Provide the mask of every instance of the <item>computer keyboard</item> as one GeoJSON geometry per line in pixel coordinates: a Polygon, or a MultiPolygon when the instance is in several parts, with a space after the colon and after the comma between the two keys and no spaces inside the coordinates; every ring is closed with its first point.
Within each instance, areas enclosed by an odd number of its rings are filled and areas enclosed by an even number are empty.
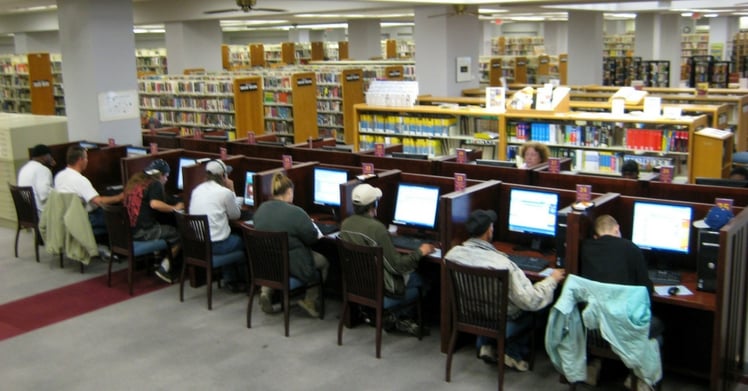
{"type": "Polygon", "coordinates": [[[334,232],[339,231],[339,227],[337,224],[333,223],[326,223],[316,222],[317,225],[319,229],[324,235],[328,235],[334,232]]]}
{"type": "Polygon", "coordinates": [[[528,271],[539,272],[547,268],[550,264],[544,259],[524,255],[514,254],[509,254],[508,256],[510,260],[516,264],[520,269],[528,271]]]}
{"type": "Polygon", "coordinates": [[[648,273],[650,279],[654,285],[677,285],[681,283],[681,277],[679,272],[670,270],[649,270],[648,273]]]}
{"type": "Polygon", "coordinates": [[[420,247],[420,246],[424,241],[424,239],[414,237],[398,235],[396,236],[391,236],[393,244],[396,248],[411,250],[415,250],[420,247]]]}

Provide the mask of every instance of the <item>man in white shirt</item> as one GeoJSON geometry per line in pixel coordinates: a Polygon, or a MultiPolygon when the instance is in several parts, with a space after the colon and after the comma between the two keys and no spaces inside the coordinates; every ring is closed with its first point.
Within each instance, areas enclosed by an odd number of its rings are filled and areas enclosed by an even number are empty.
{"type": "Polygon", "coordinates": [[[51,169],[56,163],[54,159],[51,155],[51,151],[49,147],[42,144],[38,144],[31,149],[31,159],[19,170],[17,182],[19,186],[28,187],[32,187],[34,193],[37,208],[40,216],[46,202],[50,191],[53,185],[53,177],[51,169]]]}
{"type": "Polygon", "coordinates": [[[54,180],[55,190],[64,193],[74,193],[78,195],[84,203],[89,214],[89,220],[94,230],[101,229],[106,229],[103,213],[99,206],[103,204],[114,204],[122,202],[123,198],[123,192],[113,196],[101,196],[95,189],[88,178],[81,174],[86,169],[88,162],[87,149],[78,145],[73,145],[68,148],[66,156],[67,167],[56,175],[54,180]]]}

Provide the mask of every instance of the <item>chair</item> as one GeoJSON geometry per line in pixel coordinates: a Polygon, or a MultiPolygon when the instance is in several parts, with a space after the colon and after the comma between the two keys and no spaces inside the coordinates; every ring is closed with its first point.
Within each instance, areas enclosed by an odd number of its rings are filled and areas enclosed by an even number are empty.
{"type": "Polygon", "coordinates": [[[111,277],[112,265],[114,254],[128,259],[128,282],[129,294],[133,296],[133,276],[134,264],[136,259],[148,257],[152,258],[155,253],[165,253],[169,257],[169,244],[164,240],[137,241],[133,240],[129,216],[125,208],[118,205],[102,205],[109,239],[109,246],[111,253],[108,264],[108,286],[111,287],[111,277]]]}
{"type": "Polygon", "coordinates": [[[212,246],[207,215],[192,215],[176,212],[175,217],[180,235],[182,247],[183,259],[182,269],[180,275],[180,302],[184,301],[183,297],[185,274],[188,265],[205,269],[207,277],[207,299],[208,309],[212,310],[212,293],[213,271],[222,267],[239,262],[246,262],[246,258],[243,251],[235,251],[227,254],[215,255],[212,252],[212,246]]]}
{"type": "Polygon", "coordinates": [[[320,285],[320,309],[319,313],[320,319],[324,319],[324,303],[322,277],[320,273],[318,282],[308,284],[290,275],[290,269],[288,237],[287,232],[272,232],[257,230],[246,226],[242,226],[244,241],[249,260],[250,288],[249,299],[247,309],[247,327],[251,329],[251,319],[253,299],[258,285],[282,291],[282,303],[284,316],[285,336],[289,337],[289,298],[313,286],[320,285]]]}
{"type": "Polygon", "coordinates": [[[351,302],[374,309],[376,314],[375,324],[376,332],[376,357],[381,358],[382,323],[385,312],[393,312],[416,304],[417,310],[417,319],[420,332],[417,338],[422,339],[423,324],[422,320],[421,299],[422,294],[420,288],[412,288],[407,292],[404,299],[395,299],[384,296],[383,262],[384,262],[382,247],[356,244],[337,238],[337,244],[342,275],[342,292],[343,298],[342,311],[338,327],[338,345],[342,345],[342,335],[344,323],[350,313],[351,302]]]}
{"type": "Polygon", "coordinates": [[[34,233],[34,244],[36,261],[40,263],[38,247],[43,244],[39,228],[39,214],[36,203],[34,192],[32,187],[21,187],[10,184],[8,184],[12,197],[16,211],[17,221],[17,230],[15,238],[15,257],[18,258],[18,241],[21,230],[32,228],[34,233]]]}
{"type": "MultiPolygon", "coordinates": [[[[445,264],[447,272],[447,289],[452,315],[452,330],[447,355],[445,380],[450,383],[451,377],[451,364],[459,331],[488,337],[497,340],[498,390],[503,388],[504,369],[505,335],[507,316],[509,284],[509,274],[507,269],[501,270],[467,266],[445,259],[445,264]]],[[[530,368],[534,366],[534,327],[531,332],[531,345],[530,368]]]]}

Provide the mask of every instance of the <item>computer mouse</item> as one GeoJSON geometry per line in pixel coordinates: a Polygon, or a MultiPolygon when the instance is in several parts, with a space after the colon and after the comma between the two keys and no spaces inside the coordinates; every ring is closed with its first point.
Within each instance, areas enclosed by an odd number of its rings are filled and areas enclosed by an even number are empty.
{"type": "Polygon", "coordinates": [[[678,294],[679,290],[680,290],[678,286],[673,286],[668,289],[668,294],[672,296],[674,296],[678,294]]]}

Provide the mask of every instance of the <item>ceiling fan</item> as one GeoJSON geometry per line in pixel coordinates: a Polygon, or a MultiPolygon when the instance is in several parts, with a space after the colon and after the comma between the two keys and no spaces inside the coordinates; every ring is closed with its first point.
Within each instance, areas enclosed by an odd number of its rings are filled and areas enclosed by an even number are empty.
{"type": "Polygon", "coordinates": [[[444,16],[449,17],[463,15],[467,14],[474,15],[479,15],[478,11],[469,11],[467,5],[463,4],[453,4],[453,12],[450,12],[441,14],[431,15],[427,18],[443,17],[444,16]]]}
{"type": "Polygon", "coordinates": [[[204,14],[210,14],[225,13],[242,11],[243,12],[248,13],[252,11],[277,12],[286,12],[288,11],[283,9],[267,8],[257,8],[256,6],[257,0],[236,0],[237,8],[226,9],[218,10],[205,11],[204,14]]]}

